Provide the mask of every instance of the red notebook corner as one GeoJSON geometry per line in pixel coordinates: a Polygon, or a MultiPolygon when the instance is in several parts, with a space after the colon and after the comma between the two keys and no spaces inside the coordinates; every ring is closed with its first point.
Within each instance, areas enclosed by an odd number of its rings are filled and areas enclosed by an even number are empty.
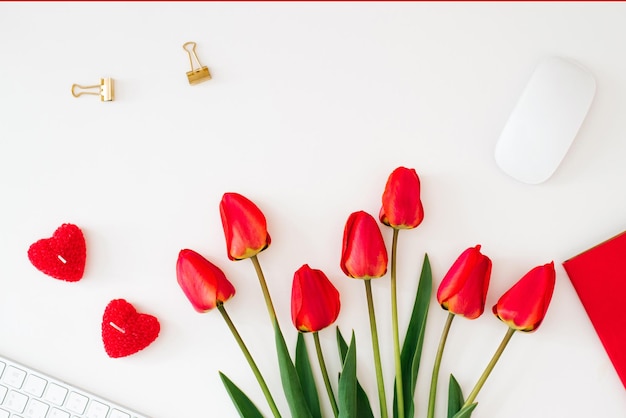
{"type": "Polygon", "coordinates": [[[599,337],[625,388],[626,388],[626,231],[591,248],[562,263],[599,337]]]}

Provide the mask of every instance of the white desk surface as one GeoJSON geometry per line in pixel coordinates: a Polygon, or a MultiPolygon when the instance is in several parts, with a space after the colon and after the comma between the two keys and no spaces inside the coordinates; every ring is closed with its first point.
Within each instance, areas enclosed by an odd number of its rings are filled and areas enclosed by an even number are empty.
{"type": "MultiPolygon", "coordinates": [[[[401,234],[399,274],[401,326],[405,327],[424,251],[430,255],[436,286],[460,251],[479,242],[494,264],[487,313],[475,321],[455,321],[442,364],[437,415],[444,416],[448,373],[454,373],[467,394],[506,331],[489,310],[501,293],[532,267],[555,260],[558,284],[546,320],[537,333],[515,336],[479,396],[475,418],[625,417],[625,393],[562,267],[560,262],[626,229],[626,55],[624,51],[626,3],[478,3],[245,3],[0,3],[0,190],[3,198],[0,225],[0,352],[157,418],[237,416],[217,374],[223,370],[268,412],[255,380],[217,311],[202,315],[195,313],[176,284],[174,266],[179,249],[192,248],[219,264],[239,291],[227,306],[284,411],[268,321],[252,264],[227,261],[217,203],[225,191],[238,191],[255,201],[266,214],[273,243],[260,257],[287,338],[293,345],[296,335],[289,318],[292,273],[305,262],[326,272],[342,294],[343,308],[337,323],[346,332],[354,328],[359,342],[359,373],[375,407],[376,397],[363,286],[344,277],[339,267],[342,228],[349,213],[362,209],[376,215],[387,175],[397,166],[415,167],[421,176],[426,217],[420,228],[401,234]],[[496,167],[492,154],[498,135],[538,60],[552,54],[576,59],[596,75],[598,90],[587,120],[557,173],[545,184],[530,186],[515,182],[496,167]],[[160,319],[163,332],[150,348],[122,360],[107,358],[100,337],[100,321],[107,302],[120,297],[160,319]],[[31,266],[25,254],[30,244],[65,222],[77,223],[85,233],[88,250],[85,278],[76,284],[50,279],[31,266]],[[115,78],[116,101],[102,104],[94,96],[71,97],[70,85],[96,83],[102,76],[115,78]],[[211,81],[191,87],[187,82],[188,61],[182,43],[197,41],[197,54],[214,75],[211,81]]],[[[432,361],[446,313],[432,302],[417,397],[423,415],[432,361]]],[[[374,282],[380,335],[389,340],[388,278],[374,282]]],[[[337,369],[333,330],[321,333],[331,371],[337,369]]],[[[391,346],[382,343],[388,394],[392,379],[391,346]]]]}

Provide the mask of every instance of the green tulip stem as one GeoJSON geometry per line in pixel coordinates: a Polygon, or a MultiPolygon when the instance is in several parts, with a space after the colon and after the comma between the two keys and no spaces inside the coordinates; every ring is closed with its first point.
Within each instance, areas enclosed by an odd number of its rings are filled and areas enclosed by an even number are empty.
{"type": "Polygon", "coordinates": [[[265,301],[270,318],[272,323],[278,323],[276,314],[271,298],[265,278],[256,254],[250,258],[255,268],[262,290],[265,301]]]}
{"type": "Polygon", "coordinates": [[[452,322],[455,316],[453,313],[449,313],[441,335],[439,346],[437,351],[432,373],[430,390],[428,408],[427,418],[433,418],[435,411],[435,404],[439,371],[446,342],[452,322]]]}
{"type": "Polygon", "coordinates": [[[227,312],[224,307],[223,303],[218,303],[217,308],[221,314],[243,353],[264,394],[266,399],[275,418],[280,418],[281,416],[277,407],[272,397],[268,387],[248,349],[227,312]]]}
{"type": "Polygon", "coordinates": [[[367,300],[370,324],[371,335],[374,359],[378,390],[380,408],[381,412],[381,418],[388,418],[387,405],[382,370],[380,353],[374,308],[371,286],[371,279],[365,279],[364,281],[365,285],[367,300]]]}
{"type": "Polygon", "coordinates": [[[399,230],[393,227],[393,233],[391,259],[391,314],[394,351],[395,367],[395,376],[397,404],[398,418],[404,418],[404,398],[402,372],[398,319],[397,298],[396,273],[397,246],[399,230]]]}
{"type": "Polygon", "coordinates": [[[481,376],[473,389],[469,395],[463,406],[464,407],[472,404],[477,396],[479,392],[489,376],[507,345],[516,330],[509,327],[506,334],[485,370],[481,376]]]}
{"type": "Polygon", "coordinates": [[[328,373],[321,346],[319,336],[317,331],[312,332],[319,364],[328,396],[329,396],[330,402],[335,418],[339,417],[339,412],[337,403],[333,392],[328,373]]]}

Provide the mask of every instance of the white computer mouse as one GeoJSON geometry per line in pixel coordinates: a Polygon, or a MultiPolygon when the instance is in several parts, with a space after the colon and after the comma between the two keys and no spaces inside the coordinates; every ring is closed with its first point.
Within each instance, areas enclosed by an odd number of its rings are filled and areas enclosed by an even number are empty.
{"type": "Polygon", "coordinates": [[[550,57],[541,61],[534,71],[525,89],[510,116],[497,142],[495,150],[495,159],[497,164],[503,171],[519,181],[530,184],[539,184],[551,177],[565,156],[588,112],[596,90],[595,79],[590,72],[574,61],[558,57],[550,57]]]}

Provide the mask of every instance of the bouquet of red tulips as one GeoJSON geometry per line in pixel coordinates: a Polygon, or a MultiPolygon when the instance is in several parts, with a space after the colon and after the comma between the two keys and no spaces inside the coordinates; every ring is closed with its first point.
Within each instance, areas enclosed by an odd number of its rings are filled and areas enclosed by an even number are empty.
{"type": "MultiPolygon", "coordinates": [[[[416,417],[415,390],[433,284],[428,256],[424,255],[419,283],[410,319],[401,341],[398,323],[396,273],[398,238],[400,231],[416,228],[422,222],[424,215],[420,197],[420,181],[415,169],[399,167],[390,174],[383,192],[379,222],[393,230],[390,255],[387,250],[379,224],[373,216],[363,211],[351,213],[345,225],[340,266],[346,276],[363,281],[366,295],[377,386],[378,416],[385,418],[392,414],[394,418],[416,417]],[[390,268],[390,294],[391,323],[395,372],[393,396],[389,397],[384,384],[376,319],[370,280],[384,277],[390,268]]],[[[329,403],[335,418],[366,418],[375,416],[368,395],[357,379],[357,353],[354,331],[348,342],[337,327],[336,334],[342,369],[329,374],[318,333],[334,323],[340,311],[340,295],[324,272],[305,264],[294,273],[292,291],[291,320],[299,332],[293,358],[285,340],[258,257],[259,253],[268,248],[271,242],[265,216],[253,202],[238,193],[225,193],[220,203],[220,212],[226,243],[228,259],[233,260],[251,259],[256,273],[274,331],[277,358],[283,390],[292,418],[321,418],[323,409],[304,337],[311,334],[326,393],[324,397],[329,403]],[[336,382],[328,376],[339,374],[336,382]]],[[[531,332],[537,329],[544,318],[553,293],[555,278],[554,263],[550,262],[532,269],[499,298],[493,309],[494,315],[507,325],[505,336],[485,370],[466,398],[454,376],[450,377],[447,418],[468,418],[477,405],[476,397],[515,331],[531,332]]],[[[436,294],[438,303],[449,313],[445,323],[433,367],[427,413],[428,418],[434,418],[438,377],[446,340],[454,318],[458,315],[472,320],[483,314],[493,262],[481,252],[481,246],[477,245],[462,252],[441,281],[436,294]]],[[[217,308],[241,349],[275,418],[282,417],[273,396],[242,337],[226,311],[225,304],[235,293],[235,289],[220,268],[195,251],[186,248],[179,253],[176,270],[178,283],[197,312],[206,312],[217,308]]],[[[241,389],[221,372],[220,377],[240,416],[244,418],[264,417],[260,410],[241,389]]]]}

